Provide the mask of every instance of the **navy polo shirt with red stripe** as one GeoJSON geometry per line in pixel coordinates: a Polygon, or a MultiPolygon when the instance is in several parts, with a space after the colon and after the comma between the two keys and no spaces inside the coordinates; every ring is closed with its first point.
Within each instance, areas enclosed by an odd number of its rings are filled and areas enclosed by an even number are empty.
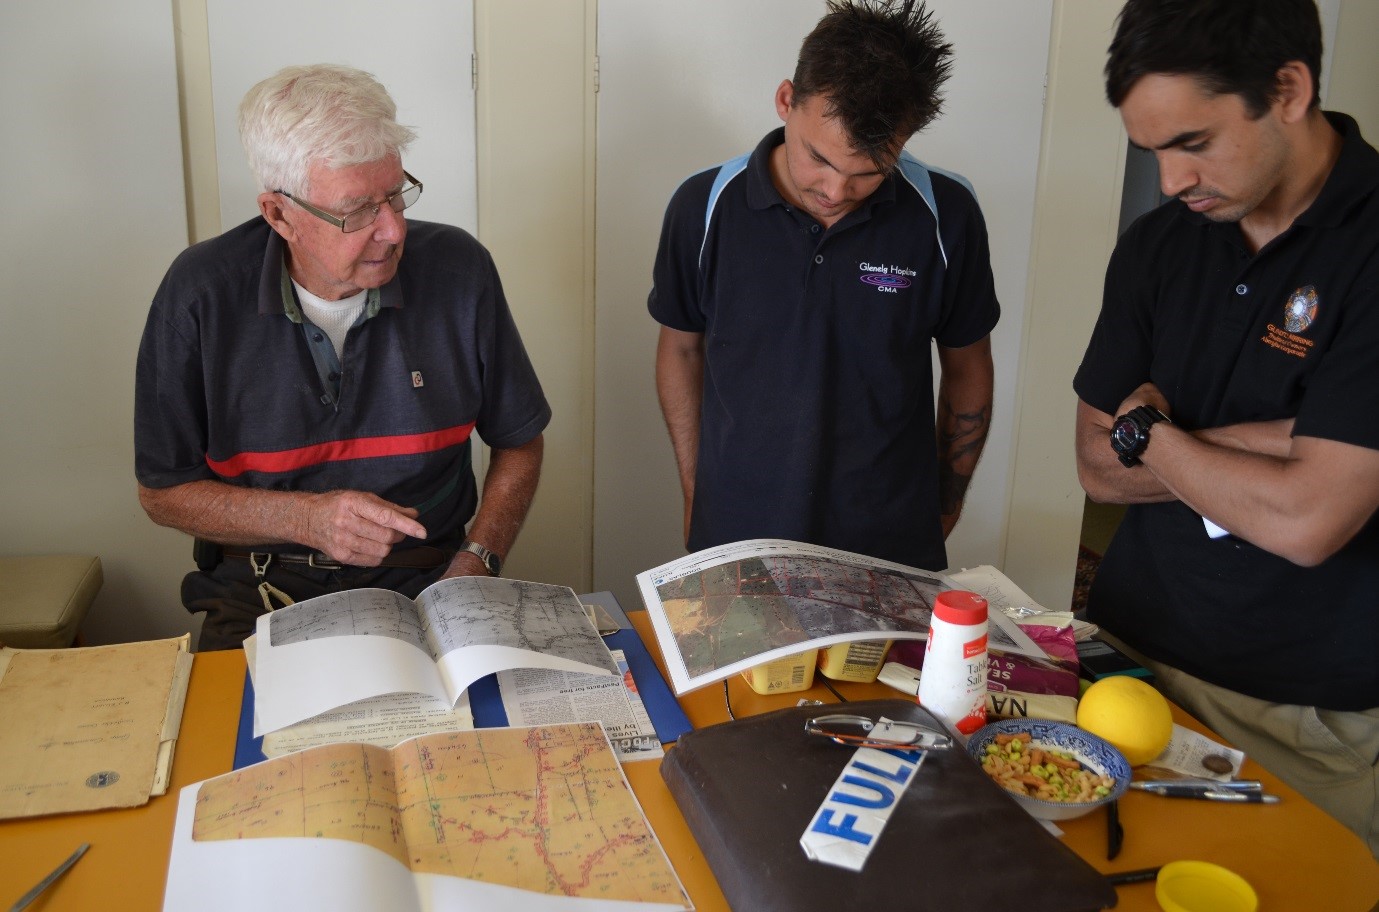
{"type": "Polygon", "coordinates": [[[343,489],[368,491],[399,505],[418,508],[430,542],[458,542],[477,505],[477,488],[471,466],[471,433],[476,430],[489,446],[517,447],[540,435],[552,414],[512,319],[491,256],[473,237],[456,227],[411,220],[397,276],[368,296],[364,311],[349,331],[338,360],[325,334],[303,317],[283,268],[283,240],[259,217],[188,249],[173,262],[152,303],[138,357],[135,409],[136,476],[145,487],[163,488],[204,479],[269,490],[322,492],[343,489]]]}
{"type": "Polygon", "coordinates": [[[806,541],[929,569],[947,566],[940,521],[931,342],[962,348],[988,336],[999,318],[984,222],[971,188],[954,176],[926,168],[908,157],[859,208],[827,228],[784,200],[771,182],[769,157],[784,135],[777,128],[752,153],[686,179],[667,208],[648,307],[659,324],[704,336],[705,360],[701,429],[689,547],[696,550],[732,541],[766,537],[806,541]]]}
{"type": "MultiPolygon", "coordinates": [[[[1349,116],[1326,114],[1343,139],[1342,152],[1314,203],[1283,234],[1252,254],[1236,223],[1215,223],[1174,200],[1142,217],[1121,237],[1107,270],[1102,310],[1073,387],[1084,402],[1109,414],[1146,379],[1165,393],[1173,421],[1188,430],[1293,418],[1293,432],[1379,450],[1379,289],[1379,157],[1349,116]]],[[[1210,682],[1267,701],[1355,711],[1379,706],[1379,523],[1373,518],[1343,550],[1316,567],[1302,568],[1233,536],[1211,539],[1199,515],[1181,502],[1131,505],[1101,563],[1089,594],[1089,617],[1148,655],[1210,682]]]]}

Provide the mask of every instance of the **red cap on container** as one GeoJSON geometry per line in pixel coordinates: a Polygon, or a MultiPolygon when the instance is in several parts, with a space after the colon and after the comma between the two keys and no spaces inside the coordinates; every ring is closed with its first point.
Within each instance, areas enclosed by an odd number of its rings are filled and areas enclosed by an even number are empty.
{"type": "Polygon", "coordinates": [[[946,622],[961,625],[974,625],[984,623],[988,620],[988,601],[982,596],[971,591],[951,590],[939,593],[935,601],[934,616],[946,622]]]}

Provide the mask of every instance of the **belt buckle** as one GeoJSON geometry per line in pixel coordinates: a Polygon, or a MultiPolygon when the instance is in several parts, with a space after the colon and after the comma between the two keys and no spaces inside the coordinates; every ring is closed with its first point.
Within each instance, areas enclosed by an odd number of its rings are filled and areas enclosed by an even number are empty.
{"type": "Polygon", "coordinates": [[[312,552],[307,555],[307,559],[306,563],[313,569],[318,569],[335,571],[344,569],[344,565],[337,561],[328,558],[315,552],[312,552]]]}

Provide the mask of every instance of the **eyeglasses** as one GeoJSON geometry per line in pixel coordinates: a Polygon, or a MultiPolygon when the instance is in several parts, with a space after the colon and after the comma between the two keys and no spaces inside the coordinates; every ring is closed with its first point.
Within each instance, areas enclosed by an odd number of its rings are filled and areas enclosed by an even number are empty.
{"type": "Polygon", "coordinates": [[[805,733],[826,737],[842,745],[886,749],[909,749],[946,750],[954,744],[951,737],[918,724],[884,719],[876,721],[864,716],[845,714],[818,716],[807,720],[804,727],[805,733]]]}
{"type": "Polygon", "coordinates": [[[402,212],[416,202],[422,193],[423,184],[404,170],[403,174],[409,185],[388,196],[380,203],[371,203],[352,211],[341,217],[333,215],[304,201],[281,189],[275,191],[286,197],[311,214],[338,227],[345,233],[351,233],[368,227],[374,223],[383,206],[387,205],[395,212],[402,212]]]}

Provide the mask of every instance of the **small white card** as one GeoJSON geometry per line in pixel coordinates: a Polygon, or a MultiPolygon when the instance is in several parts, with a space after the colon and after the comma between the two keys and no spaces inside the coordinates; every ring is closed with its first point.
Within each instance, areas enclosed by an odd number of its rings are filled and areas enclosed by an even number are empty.
{"type": "Polygon", "coordinates": [[[1209,537],[1213,539],[1224,537],[1230,534],[1227,530],[1217,525],[1204,516],[1202,518],[1204,526],[1209,537]]]}
{"type": "MultiPolygon", "coordinates": [[[[830,790],[800,841],[808,858],[854,871],[861,871],[891,815],[923,762],[926,752],[909,750],[885,750],[863,747],[857,749],[830,790]]],[[[876,731],[881,731],[888,720],[882,720],[876,731]]]]}

